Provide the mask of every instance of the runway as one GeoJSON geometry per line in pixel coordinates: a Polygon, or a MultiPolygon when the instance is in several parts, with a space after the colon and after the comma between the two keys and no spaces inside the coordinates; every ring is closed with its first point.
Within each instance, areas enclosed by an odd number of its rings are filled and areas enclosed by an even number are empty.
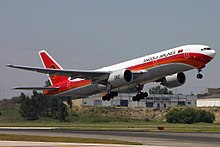
{"type": "MultiPolygon", "coordinates": [[[[65,147],[63,146],[72,147],[143,147],[141,144],[141,146],[139,145],[126,145],[110,144],[100,144],[92,143],[94,144],[90,143],[66,143],[50,142],[38,142],[22,141],[0,141],[0,146],[40,146],[40,147],[44,146],[48,147],[49,146],[60,146],[65,147]]],[[[158,147],[160,146],[145,146],[144,144],[144,147],[158,147]]]]}
{"type": "Polygon", "coordinates": [[[52,129],[48,128],[42,129],[36,128],[38,129],[30,128],[32,129],[16,128],[1,128],[0,130],[0,134],[13,134],[30,135],[49,136],[70,137],[90,138],[111,139],[127,141],[138,142],[145,144],[143,145],[154,146],[177,146],[184,147],[193,146],[204,147],[208,146],[219,147],[220,145],[220,133],[179,133],[157,132],[142,132],[120,131],[76,131],[72,130],[56,129],[52,129]]]}

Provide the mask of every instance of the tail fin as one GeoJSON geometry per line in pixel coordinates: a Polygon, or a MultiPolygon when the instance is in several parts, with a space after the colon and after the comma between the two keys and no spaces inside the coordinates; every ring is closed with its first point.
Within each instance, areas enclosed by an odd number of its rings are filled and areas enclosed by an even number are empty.
{"type": "MultiPolygon", "coordinates": [[[[49,68],[58,69],[62,70],[63,69],[49,54],[44,50],[43,50],[39,52],[39,55],[43,64],[45,68],[49,68]]],[[[50,81],[52,85],[55,85],[61,82],[62,81],[68,80],[68,77],[67,76],[63,76],[53,75],[54,76],[48,75],[50,81]]]]}

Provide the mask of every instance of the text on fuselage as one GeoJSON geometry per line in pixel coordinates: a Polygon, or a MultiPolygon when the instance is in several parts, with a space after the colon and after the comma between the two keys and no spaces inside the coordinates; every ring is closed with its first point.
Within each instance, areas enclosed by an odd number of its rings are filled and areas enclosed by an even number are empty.
{"type": "Polygon", "coordinates": [[[144,58],[144,62],[147,62],[159,59],[168,57],[173,55],[177,53],[176,52],[175,50],[173,51],[172,51],[158,55],[152,56],[145,59],[144,58]]]}

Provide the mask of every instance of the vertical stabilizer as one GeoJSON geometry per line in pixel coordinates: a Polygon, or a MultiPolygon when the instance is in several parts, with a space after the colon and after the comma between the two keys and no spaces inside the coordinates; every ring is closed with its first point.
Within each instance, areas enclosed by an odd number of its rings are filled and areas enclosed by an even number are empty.
{"type": "MultiPolygon", "coordinates": [[[[39,52],[40,57],[43,64],[45,68],[60,69],[61,71],[63,68],[49,55],[45,50],[43,50],[39,52]]],[[[50,81],[52,85],[55,85],[63,81],[68,80],[68,77],[67,76],[63,76],[53,75],[54,76],[48,75],[50,81]]]]}

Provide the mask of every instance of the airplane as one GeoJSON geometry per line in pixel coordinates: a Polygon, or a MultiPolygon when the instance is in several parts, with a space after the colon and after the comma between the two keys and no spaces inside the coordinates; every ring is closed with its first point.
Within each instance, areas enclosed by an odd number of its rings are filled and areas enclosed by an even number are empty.
{"type": "Polygon", "coordinates": [[[215,57],[216,52],[208,46],[204,45],[185,45],[178,47],[174,48],[164,51],[160,52],[134,59],[128,61],[94,70],[90,70],[64,69],[44,50],[40,51],[39,55],[44,66],[44,68],[27,66],[15,65],[9,64],[5,66],[9,66],[8,67],[37,72],[47,74],[50,80],[51,86],[47,87],[16,87],[12,89],[17,90],[42,90],[45,95],[73,96],[78,97],[83,97],[93,95],[99,93],[106,93],[102,98],[103,102],[104,101],[112,99],[118,95],[118,91],[124,88],[133,87],[137,88],[137,94],[131,98],[134,101],[140,101],[140,99],[143,99],[148,96],[148,93],[143,91],[143,85],[150,82],[158,82],[164,86],[168,88],[172,88],[180,86],[185,83],[186,79],[184,72],[189,70],[196,69],[198,70],[197,78],[202,80],[203,76],[201,73],[202,69],[215,57]]]}

